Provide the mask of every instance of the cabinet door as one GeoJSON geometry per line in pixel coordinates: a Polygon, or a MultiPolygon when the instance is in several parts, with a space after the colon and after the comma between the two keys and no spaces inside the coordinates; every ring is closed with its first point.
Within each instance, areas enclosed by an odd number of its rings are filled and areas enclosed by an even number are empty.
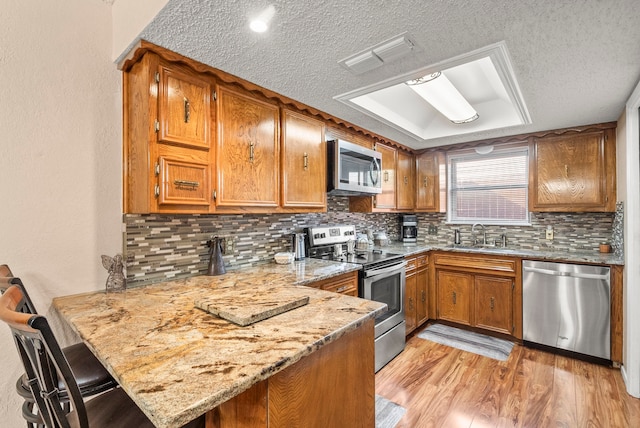
{"type": "Polygon", "coordinates": [[[282,202],[284,207],[305,207],[326,208],[326,144],[324,136],[324,124],[319,121],[288,110],[283,110],[282,163],[284,167],[282,174],[282,187],[283,195],[282,202]]]}
{"type": "Polygon", "coordinates": [[[612,164],[611,157],[616,157],[612,149],[605,150],[605,131],[599,131],[568,136],[549,137],[535,140],[531,154],[530,195],[530,211],[570,211],[574,212],[595,211],[606,211],[614,209],[615,187],[611,188],[611,182],[615,180],[615,167],[609,172],[608,164],[612,164]]]}
{"type": "Polygon", "coordinates": [[[437,273],[437,306],[438,318],[445,320],[462,324],[470,325],[470,294],[472,290],[473,276],[470,274],[440,270],[437,273]]]}
{"type": "Polygon", "coordinates": [[[173,157],[160,156],[158,164],[159,168],[159,186],[157,190],[158,203],[160,209],[164,208],[168,205],[202,206],[204,210],[209,208],[209,184],[210,180],[208,163],[201,162],[173,157]]]}
{"type": "Polygon", "coordinates": [[[439,166],[437,154],[431,153],[424,153],[416,157],[416,210],[425,211],[431,211],[435,212],[439,211],[439,166]]]}
{"type": "Polygon", "coordinates": [[[279,200],[279,110],[278,106],[226,87],[219,87],[217,93],[218,138],[216,154],[217,170],[216,207],[277,207],[279,200]]]}
{"type": "Polygon", "coordinates": [[[405,311],[406,333],[407,335],[411,333],[416,327],[416,309],[417,311],[416,292],[417,277],[415,272],[412,273],[407,275],[406,277],[405,296],[404,300],[405,306],[405,311]]]}
{"type": "Polygon", "coordinates": [[[514,326],[513,319],[513,292],[514,280],[510,278],[506,278],[476,275],[475,278],[475,320],[474,325],[477,327],[512,335],[514,326]]]}
{"type": "Polygon", "coordinates": [[[207,80],[199,77],[195,74],[179,68],[171,68],[162,65],[159,72],[158,93],[159,108],[158,113],[159,128],[158,133],[158,142],[171,143],[192,147],[209,149],[210,145],[210,123],[211,119],[210,108],[211,86],[207,80]]]}
{"type": "Polygon", "coordinates": [[[376,144],[376,151],[380,152],[382,156],[382,193],[375,196],[375,209],[396,209],[396,149],[380,144],[376,144]]]}
{"type": "Polygon", "coordinates": [[[399,210],[414,210],[415,185],[414,164],[414,156],[410,153],[401,150],[397,152],[397,165],[396,188],[397,193],[396,204],[396,208],[399,210]]]}
{"type": "Polygon", "coordinates": [[[428,270],[424,268],[418,270],[416,274],[416,299],[417,303],[416,308],[416,327],[418,327],[428,320],[428,270]]]}

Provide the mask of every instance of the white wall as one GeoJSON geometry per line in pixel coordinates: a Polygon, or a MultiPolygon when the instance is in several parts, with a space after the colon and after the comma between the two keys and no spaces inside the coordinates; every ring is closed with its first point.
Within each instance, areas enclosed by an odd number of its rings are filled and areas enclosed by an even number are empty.
{"type": "MultiPolygon", "coordinates": [[[[101,265],[100,255],[121,252],[121,126],[121,75],[112,61],[112,19],[110,2],[98,0],[39,1],[33,0],[3,0],[0,15],[0,125],[2,132],[0,140],[0,263],[7,263],[16,275],[23,279],[39,312],[52,316],[50,304],[54,296],[103,289],[107,274],[101,265]]],[[[20,415],[20,402],[14,390],[15,379],[23,372],[8,328],[0,325],[0,418],[3,427],[21,427],[25,425],[20,415]]],[[[64,342],[68,336],[61,331],[60,336],[64,342]]]]}
{"type": "Polygon", "coordinates": [[[640,85],[639,83],[627,102],[622,129],[618,130],[618,149],[617,156],[620,160],[617,167],[625,170],[619,172],[623,177],[623,187],[618,193],[618,199],[625,202],[624,224],[625,258],[624,283],[624,311],[623,315],[624,325],[624,349],[622,373],[629,393],[636,397],[640,397],[640,313],[637,309],[640,305],[640,266],[637,262],[640,258],[640,190],[638,186],[640,179],[640,121],[638,112],[640,107],[640,85]]]}
{"type": "Polygon", "coordinates": [[[114,25],[113,28],[113,41],[112,58],[115,60],[120,57],[123,52],[129,51],[130,44],[137,39],[138,36],[164,6],[167,4],[168,0],[116,0],[113,4],[112,13],[114,25]]]}

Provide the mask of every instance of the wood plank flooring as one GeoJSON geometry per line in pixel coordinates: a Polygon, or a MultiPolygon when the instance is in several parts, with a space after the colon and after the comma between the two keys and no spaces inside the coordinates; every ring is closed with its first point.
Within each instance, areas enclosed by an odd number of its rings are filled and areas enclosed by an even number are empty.
{"type": "Polygon", "coordinates": [[[640,400],[627,395],[619,370],[516,345],[507,361],[502,362],[418,338],[416,333],[408,341],[404,352],[376,374],[376,393],[408,409],[398,424],[397,428],[436,427],[459,428],[512,427],[640,427],[640,400]]]}

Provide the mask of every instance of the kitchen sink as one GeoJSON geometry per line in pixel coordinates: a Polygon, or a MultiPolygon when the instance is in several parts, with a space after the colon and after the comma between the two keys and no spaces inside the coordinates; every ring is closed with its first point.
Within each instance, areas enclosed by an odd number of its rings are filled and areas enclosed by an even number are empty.
{"type": "Polygon", "coordinates": [[[472,246],[451,244],[446,246],[446,248],[458,249],[462,251],[474,252],[483,253],[490,252],[488,253],[507,254],[514,254],[518,250],[501,247],[491,246],[472,246]]]}

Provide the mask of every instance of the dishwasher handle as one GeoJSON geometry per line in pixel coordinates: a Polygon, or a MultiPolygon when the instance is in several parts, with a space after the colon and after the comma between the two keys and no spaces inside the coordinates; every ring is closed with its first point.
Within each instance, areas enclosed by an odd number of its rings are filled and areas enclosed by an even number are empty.
{"type": "Polygon", "coordinates": [[[563,272],[555,270],[538,268],[530,267],[523,267],[523,271],[550,275],[554,276],[569,277],[590,279],[605,280],[609,280],[609,274],[593,274],[583,273],[567,272],[563,272]]]}

